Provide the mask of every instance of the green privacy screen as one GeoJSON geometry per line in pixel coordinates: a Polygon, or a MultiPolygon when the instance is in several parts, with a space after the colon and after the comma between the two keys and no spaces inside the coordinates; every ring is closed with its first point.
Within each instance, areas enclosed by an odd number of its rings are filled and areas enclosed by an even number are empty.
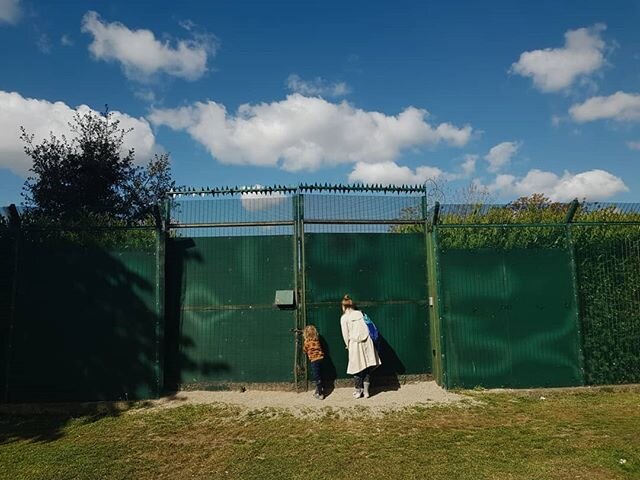
{"type": "Polygon", "coordinates": [[[305,235],[306,324],[316,324],[329,357],[325,364],[329,378],[346,378],[347,356],[340,330],[340,301],[345,293],[349,294],[376,324],[382,337],[380,350],[383,366],[378,370],[377,375],[423,374],[431,371],[429,334],[426,296],[426,269],[424,234],[408,233],[310,233],[305,235]]]}
{"type": "Polygon", "coordinates": [[[10,320],[13,289],[14,251],[14,245],[9,231],[0,224],[0,393],[0,403],[5,395],[6,375],[6,367],[8,341],[10,328],[10,320]]]}
{"type": "Polygon", "coordinates": [[[294,276],[293,241],[290,235],[255,235],[254,236],[178,237],[170,239],[168,246],[167,273],[167,288],[170,293],[167,302],[168,330],[178,341],[168,346],[167,359],[167,376],[170,385],[194,388],[199,385],[233,382],[293,382],[294,354],[294,335],[290,330],[295,327],[295,311],[281,310],[274,306],[275,291],[293,289],[294,276]]]}
{"type": "Polygon", "coordinates": [[[439,251],[440,296],[445,383],[448,388],[497,387],[579,386],[583,382],[580,365],[580,343],[569,253],[564,249],[517,248],[508,250],[479,248],[474,250],[448,249],[439,251]]]}
{"type": "Polygon", "coordinates": [[[640,225],[572,226],[572,235],[575,247],[584,351],[585,375],[588,384],[640,383],[640,225]]]}
{"type": "Polygon", "coordinates": [[[21,240],[20,246],[15,315],[10,343],[8,378],[8,402],[144,399],[157,396],[161,387],[160,362],[160,318],[157,313],[156,254],[155,232],[150,230],[147,246],[121,250],[79,245],[72,242],[49,242],[34,234],[21,240]]]}

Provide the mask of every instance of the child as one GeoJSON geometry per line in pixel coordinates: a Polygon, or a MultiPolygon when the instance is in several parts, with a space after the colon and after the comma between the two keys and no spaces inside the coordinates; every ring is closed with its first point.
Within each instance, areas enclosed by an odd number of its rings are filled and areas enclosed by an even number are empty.
{"type": "Polygon", "coordinates": [[[321,374],[321,364],[324,356],[320,342],[318,332],[315,326],[311,325],[307,325],[304,329],[303,334],[304,342],[303,347],[303,351],[307,356],[310,362],[313,379],[316,385],[314,396],[315,398],[320,400],[324,399],[321,374]]]}

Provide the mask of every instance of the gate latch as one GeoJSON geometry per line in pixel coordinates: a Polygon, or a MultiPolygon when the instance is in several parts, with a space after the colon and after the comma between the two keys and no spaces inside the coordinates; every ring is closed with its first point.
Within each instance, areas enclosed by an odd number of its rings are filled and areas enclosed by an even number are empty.
{"type": "Polygon", "coordinates": [[[274,305],[281,309],[290,309],[295,307],[295,299],[294,290],[277,290],[275,293],[274,305]]]}

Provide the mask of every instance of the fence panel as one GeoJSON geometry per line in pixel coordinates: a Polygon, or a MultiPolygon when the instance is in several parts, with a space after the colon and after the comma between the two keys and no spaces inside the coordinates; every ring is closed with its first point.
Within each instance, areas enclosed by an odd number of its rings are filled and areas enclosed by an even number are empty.
{"type": "Polygon", "coordinates": [[[280,310],[273,305],[275,291],[293,289],[293,242],[289,235],[264,235],[259,236],[201,237],[178,237],[170,239],[168,249],[168,289],[180,296],[171,301],[179,324],[179,349],[170,358],[174,365],[168,366],[171,384],[192,388],[199,384],[231,382],[292,382],[294,361],[293,335],[290,330],[295,327],[295,316],[292,310],[280,310]]]}
{"type": "Polygon", "coordinates": [[[399,196],[343,196],[305,195],[304,269],[306,294],[306,323],[317,325],[328,357],[325,363],[328,378],[346,378],[347,355],[340,329],[340,301],[345,293],[351,295],[359,308],[367,313],[377,325],[381,335],[380,355],[383,363],[376,375],[387,377],[431,373],[431,367],[427,291],[426,251],[421,209],[421,197],[399,196]],[[409,213],[414,213],[415,224],[386,224],[383,222],[403,219],[410,221],[409,213]],[[364,223],[349,223],[355,220],[364,223]]]}
{"type": "Polygon", "coordinates": [[[285,191],[262,193],[239,191],[199,198],[185,196],[173,201],[171,208],[171,232],[167,247],[167,307],[166,380],[169,388],[220,388],[233,383],[293,383],[295,374],[295,342],[296,312],[293,308],[281,309],[274,305],[275,290],[295,290],[296,284],[292,197],[285,191]]]}
{"type": "Polygon", "coordinates": [[[570,256],[563,238],[563,228],[527,232],[521,228],[449,228],[442,226],[437,229],[440,304],[442,321],[445,383],[447,387],[526,387],[578,385],[582,383],[579,334],[570,256]],[[556,248],[520,248],[528,243],[527,234],[536,239],[536,243],[556,245],[556,248]],[[464,244],[473,244],[474,248],[459,248],[464,244]],[[484,248],[483,243],[493,246],[484,248]]]}
{"type": "Polygon", "coordinates": [[[10,321],[12,300],[14,267],[14,242],[11,234],[9,230],[0,225],[0,393],[0,399],[4,400],[6,385],[7,357],[8,351],[8,343],[10,328],[10,321]]]}
{"type": "MultiPolygon", "coordinates": [[[[24,231],[20,247],[15,318],[9,359],[8,400],[13,402],[136,399],[150,398],[158,395],[161,387],[158,365],[161,329],[161,322],[156,309],[156,231],[152,229],[118,234],[121,240],[114,242],[108,238],[109,245],[86,244],[85,240],[92,234],[82,233],[84,240],[79,240],[75,231],[58,234],[24,231]]],[[[94,232],[96,237],[109,237],[109,233],[94,232]]]]}
{"type": "Polygon", "coordinates": [[[590,384],[640,383],[640,225],[609,224],[605,225],[576,225],[571,227],[576,259],[582,327],[586,381],[590,384]]]}

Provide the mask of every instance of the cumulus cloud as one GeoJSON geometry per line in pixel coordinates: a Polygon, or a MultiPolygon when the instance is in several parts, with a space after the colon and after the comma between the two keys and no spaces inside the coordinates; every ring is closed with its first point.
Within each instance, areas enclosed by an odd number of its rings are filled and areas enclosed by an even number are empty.
{"type": "MultiPolygon", "coordinates": [[[[240,197],[243,208],[248,211],[258,211],[271,209],[276,207],[286,201],[287,197],[281,192],[248,192],[246,193],[242,193],[240,197]]],[[[256,184],[251,188],[258,189],[262,188],[262,185],[256,184]]]]}
{"type": "Polygon", "coordinates": [[[287,87],[290,91],[307,96],[340,97],[350,93],[350,89],[345,82],[332,83],[320,77],[308,81],[301,79],[301,77],[296,74],[291,74],[287,79],[287,87]]]}
{"type": "MultiPolygon", "coordinates": [[[[82,105],[74,109],[62,102],[50,102],[45,100],[26,98],[15,92],[8,92],[0,91],[0,168],[6,168],[21,176],[26,176],[31,166],[31,159],[25,155],[20,137],[20,126],[24,126],[28,133],[35,135],[34,141],[38,142],[49,136],[52,131],[57,137],[64,135],[71,139],[74,135],[68,124],[73,118],[75,112],[85,113],[92,110],[87,105],[82,105]]],[[[142,118],[135,118],[121,112],[114,112],[115,119],[119,120],[122,128],[127,129],[133,129],[125,138],[126,148],[134,148],[136,152],[136,160],[141,163],[146,163],[157,149],[154,135],[148,122],[142,118]]]]}
{"type": "Polygon", "coordinates": [[[590,98],[581,104],[576,104],[569,108],[569,112],[573,120],[579,123],[583,123],[603,119],[610,119],[618,121],[636,121],[640,120],[640,94],[627,93],[619,91],[609,96],[599,96],[590,98]]]}
{"type": "Polygon", "coordinates": [[[532,78],[535,87],[544,92],[556,92],[568,88],[579,78],[584,78],[602,68],[605,64],[605,51],[607,47],[600,34],[607,28],[604,24],[597,24],[591,27],[570,30],[565,33],[565,46],[558,48],[549,48],[524,52],[520,56],[518,62],[513,63],[509,72],[532,78]]]}
{"type": "MultiPolygon", "coordinates": [[[[575,198],[591,200],[601,200],[629,190],[621,178],[601,169],[596,169],[574,174],[566,171],[561,175],[537,169],[532,169],[523,178],[505,174],[497,175],[493,182],[486,186],[490,192],[499,193],[503,195],[520,196],[526,196],[536,193],[543,193],[553,201],[569,201],[575,198]]],[[[480,182],[476,182],[479,186],[483,186],[480,182]]]]}
{"type": "Polygon", "coordinates": [[[628,149],[640,151],[640,141],[631,141],[627,142],[628,149]]]}
{"type": "Polygon", "coordinates": [[[495,173],[500,170],[508,164],[513,156],[517,153],[520,147],[520,144],[516,142],[503,142],[491,148],[484,158],[489,164],[488,170],[495,173]]]}
{"type": "Polygon", "coordinates": [[[348,177],[350,182],[358,182],[370,184],[396,185],[409,184],[422,184],[428,179],[437,180],[447,176],[446,172],[436,167],[426,166],[420,166],[413,170],[408,167],[399,165],[394,162],[385,162],[372,164],[368,163],[360,162],[355,165],[353,170],[348,177]]]}
{"type": "Polygon", "coordinates": [[[472,154],[468,154],[464,156],[464,160],[461,166],[463,174],[463,176],[468,176],[472,175],[475,171],[476,165],[478,159],[478,155],[472,154]]]}
{"type": "Polygon", "coordinates": [[[0,24],[5,23],[13,24],[17,23],[21,16],[21,11],[20,0],[0,0],[0,24]]]}
{"type": "Polygon", "coordinates": [[[477,161],[479,157],[474,154],[465,154],[457,172],[455,171],[447,171],[437,167],[424,165],[412,169],[406,166],[401,166],[396,163],[391,161],[387,162],[374,163],[357,162],[348,178],[351,183],[357,182],[373,184],[393,185],[404,184],[422,184],[428,180],[452,181],[470,177],[475,170],[477,161]]]}
{"type": "Polygon", "coordinates": [[[174,47],[167,41],[161,41],[157,39],[152,31],[144,29],[132,30],[119,22],[106,23],[102,21],[99,15],[93,11],[89,11],[84,16],[82,22],[82,31],[93,35],[93,40],[88,48],[95,59],[107,61],[114,61],[119,62],[128,78],[140,81],[145,81],[155,74],[161,73],[189,80],[195,80],[201,77],[207,70],[207,58],[215,54],[215,43],[212,35],[195,35],[192,39],[184,40],[178,40],[174,47]]]}
{"type": "Polygon", "coordinates": [[[226,164],[278,167],[288,171],[316,170],[322,167],[348,163],[380,163],[393,161],[404,149],[443,143],[455,146],[463,146],[471,139],[472,129],[469,125],[460,128],[445,122],[433,127],[427,120],[428,112],[410,106],[396,116],[359,109],[346,102],[332,103],[318,97],[308,97],[298,94],[290,94],[285,100],[253,105],[241,105],[235,114],[229,114],[224,106],[212,101],[196,103],[190,106],[173,109],[153,109],[149,117],[152,124],[167,126],[175,130],[184,130],[200,143],[219,161],[226,164]]]}

